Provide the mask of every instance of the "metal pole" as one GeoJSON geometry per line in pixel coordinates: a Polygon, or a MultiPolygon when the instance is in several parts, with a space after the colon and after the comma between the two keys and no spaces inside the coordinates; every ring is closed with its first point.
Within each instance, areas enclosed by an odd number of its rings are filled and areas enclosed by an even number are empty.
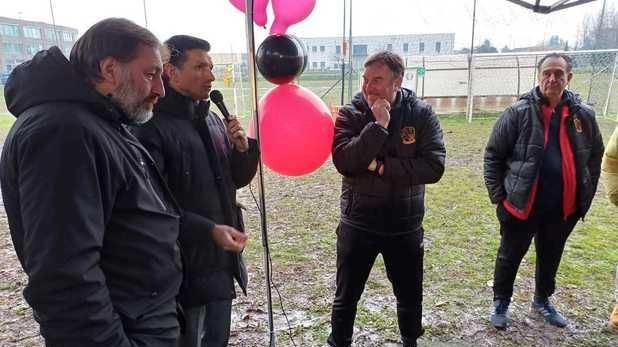
{"type": "Polygon", "coordinates": [[[519,98],[519,95],[521,87],[521,68],[519,64],[519,57],[515,57],[515,59],[517,62],[517,95],[519,98]]]}
{"type": "Polygon", "coordinates": [[[603,116],[607,116],[608,109],[609,105],[609,102],[615,77],[616,75],[616,71],[618,63],[618,53],[616,53],[615,56],[614,60],[614,64],[612,72],[609,83],[608,91],[604,107],[603,116]]]}
{"type": "Polygon", "coordinates": [[[535,56],[534,70],[533,75],[532,88],[536,87],[537,75],[538,67],[537,69],[538,61],[538,56],[535,56]]]}
{"type": "MultiPolygon", "coordinates": [[[[263,169],[263,164],[261,156],[258,167],[258,190],[260,209],[260,218],[262,242],[264,253],[264,263],[266,280],[267,306],[270,342],[269,346],[275,347],[275,339],[274,322],[272,308],[271,277],[270,257],[267,228],[266,211],[263,169]]],[[[260,127],[259,125],[257,85],[255,54],[255,40],[253,28],[253,0],[246,0],[246,24],[247,34],[248,56],[249,79],[250,79],[252,91],[252,112],[254,116],[256,138],[259,146],[261,147],[260,127]]]]}
{"type": "Polygon", "coordinates": [[[60,46],[60,41],[57,30],[56,25],[53,6],[52,0],[49,0],[50,9],[52,20],[52,24],[56,41],[56,45],[61,49],[63,48],[61,47],[60,46]]]}
{"type": "Polygon", "coordinates": [[[421,99],[424,99],[425,85],[425,77],[426,73],[425,62],[425,57],[423,54],[422,59],[422,66],[425,72],[422,77],[422,90],[421,99]]]}
{"type": "MultiPolygon", "coordinates": [[[[239,78],[238,79],[240,87],[241,103],[241,109],[243,113],[246,111],[246,103],[244,89],[244,84],[243,82],[244,78],[242,68],[242,57],[240,54],[239,64],[234,63],[235,67],[237,65],[239,70],[238,73],[239,78]]],[[[234,61],[235,62],[236,62],[236,58],[238,58],[239,56],[235,54],[234,61]]]]}
{"type": "Polygon", "coordinates": [[[353,0],[350,0],[349,11],[349,33],[348,37],[349,41],[348,48],[348,66],[349,72],[348,95],[348,100],[352,100],[353,86],[352,82],[353,78],[353,62],[352,57],[353,51],[352,28],[352,6],[353,0]]]}
{"type": "Polygon", "coordinates": [[[341,47],[340,54],[339,58],[341,62],[341,90],[340,105],[344,105],[345,80],[345,58],[344,51],[345,43],[346,21],[346,0],[343,0],[343,31],[341,47]]]}
{"type": "Polygon", "coordinates": [[[475,28],[476,10],[477,0],[473,0],[473,7],[472,28],[472,32],[471,45],[470,52],[468,56],[468,84],[467,107],[467,114],[468,122],[471,122],[472,120],[473,103],[472,88],[473,74],[472,76],[473,58],[474,44],[475,28]]]}
{"type": "Polygon", "coordinates": [[[589,86],[587,98],[586,102],[589,104],[591,103],[592,86],[593,86],[594,77],[596,73],[595,68],[596,65],[593,56],[592,61],[592,66],[590,78],[589,82],[589,86]]]}
{"type": "Polygon", "coordinates": [[[143,8],[145,24],[145,27],[148,28],[148,22],[147,13],[146,4],[146,0],[143,0],[143,8]]]}

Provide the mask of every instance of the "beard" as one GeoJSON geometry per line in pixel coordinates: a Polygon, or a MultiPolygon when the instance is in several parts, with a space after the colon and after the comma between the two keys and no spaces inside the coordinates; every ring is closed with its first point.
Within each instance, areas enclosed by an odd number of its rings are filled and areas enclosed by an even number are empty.
{"type": "Polygon", "coordinates": [[[143,97],[140,93],[139,88],[136,86],[131,77],[128,69],[123,68],[122,71],[121,82],[118,88],[111,94],[111,100],[119,106],[125,113],[130,123],[139,125],[147,122],[152,118],[153,114],[152,110],[147,107],[149,101],[153,99],[153,96],[143,97]]]}

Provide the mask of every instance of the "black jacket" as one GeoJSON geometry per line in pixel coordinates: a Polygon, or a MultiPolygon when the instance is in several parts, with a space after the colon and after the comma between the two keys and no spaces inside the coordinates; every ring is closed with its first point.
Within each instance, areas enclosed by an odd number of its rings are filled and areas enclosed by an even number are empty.
{"type": "MultiPolygon", "coordinates": [[[[508,108],[497,121],[487,144],[484,159],[484,177],[491,201],[495,204],[507,199],[514,207],[523,210],[530,196],[533,184],[539,173],[544,153],[544,128],[541,107],[545,101],[537,87],[523,96],[514,104],[508,108]]],[[[569,106],[570,114],[566,121],[568,134],[574,154],[577,184],[576,195],[577,213],[583,217],[587,213],[597,188],[600,172],[601,159],[604,149],[602,138],[595,117],[594,109],[584,103],[570,91],[565,90],[564,102],[569,106]],[[581,124],[578,130],[574,124],[581,124]]]]}
{"type": "Polygon", "coordinates": [[[5,142],[0,165],[2,192],[12,238],[17,255],[29,279],[24,295],[31,306],[47,346],[76,347],[132,347],[122,322],[139,320],[142,315],[174,300],[181,283],[181,266],[179,250],[176,241],[179,228],[179,211],[148,153],[124,127],[124,114],[77,75],[59,49],[53,47],[37,54],[33,59],[15,68],[6,85],[5,94],[9,110],[18,117],[5,142]]]}
{"type": "Polygon", "coordinates": [[[334,165],[343,176],[341,202],[341,222],[372,232],[402,233],[416,231],[421,227],[424,214],[424,185],[437,182],[444,172],[445,150],[440,125],[430,106],[417,98],[413,92],[403,88],[398,94],[394,107],[391,111],[391,120],[387,130],[374,123],[375,119],[361,92],[351,102],[340,110],[335,125],[335,135],[332,153],[334,165]],[[367,169],[374,157],[384,162],[384,176],[379,176],[367,169]]]}
{"type": "Polygon", "coordinates": [[[209,102],[204,101],[197,103],[166,85],[166,96],[156,103],[153,120],[132,130],[150,152],[167,182],[182,210],[180,241],[185,267],[185,276],[180,298],[183,305],[188,307],[201,305],[214,300],[232,299],[235,295],[230,273],[236,278],[242,289],[246,294],[247,272],[240,254],[225,251],[214,243],[210,232],[215,224],[226,224],[243,231],[242,213],[236,203],[236,190],[250,183],[256,172],[259,155],[256,141],[249,139],[250,149],[243,153],[236,151],[228,140],[223,122],[215,113],[209,111],[209,102]]]}

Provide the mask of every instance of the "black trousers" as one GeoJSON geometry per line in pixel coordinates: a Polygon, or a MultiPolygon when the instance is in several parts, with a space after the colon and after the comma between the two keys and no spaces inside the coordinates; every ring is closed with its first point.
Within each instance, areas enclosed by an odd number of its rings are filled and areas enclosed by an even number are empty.
{"type": "Polygon", "coordinates": [[[184,310],[186,326],[185,331],[180,337],[178,347],[224,347],[228,345],[230,333],[231,315],[232,299],[227,300],[221,300],[213,301],[201,306],[186,308],[184,310]]]}
{"type": "Polygon", "coordinates": [[[388,278],[392,284],[397,303],[397,314],[399,327],[404,345],[412,344],[424,332],[421,325],[422,313],[423,240],[423,228],[415,232],[394,236],[375,234],[353,228],[345,224],[340,224],[337,233],[337,259],[336,290],[331,319],[331,333],[328,339],[329,345],[337,347],[346,347],[351,345],[353,332],[353,327],[357,309],[357,304],[364,290],[364,287],[377,255],[381,253],[384,260],[388,278]]]}
{"type": "Polygon", "coordinates": [[[555,277],[559,266],[566,241],[573,229],[579,217],[577,213],[571,215],[565,221],[560,212],[552,213],[533,213],[528,220],[520,220],[508,214],[500,204],[497,212],[500,222],[501,241],[496,260],[493,285],[494,299],[510,299],[513,293],[513,287],[516,275],[521,261],[527,252],[533,238],[535,242],[536,256],[535,293],[536,297],[547,298],[555,292],[555,277]]]}
{"type": "Polygon", "coordinates": [[[179,336],[179,326],[177,312],[176,299],[172,298],[158,307],[142,315],[138,318],[134,320],[121,315],[125,332],[131,342],[132,347],[176,347],[179,336]]]}

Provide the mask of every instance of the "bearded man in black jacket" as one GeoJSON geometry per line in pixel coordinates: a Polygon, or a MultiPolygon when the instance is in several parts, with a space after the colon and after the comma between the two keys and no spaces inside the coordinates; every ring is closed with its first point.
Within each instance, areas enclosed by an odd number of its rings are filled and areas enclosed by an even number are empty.
{"type": "Polygon", "coordinates": [[[213,242],[213,234],[226,233],[233,239],[245,240],[242,215],[236,201],[236,190],[250,183],[256,172],[259,156],[257,142],[247,137],[238,120],[233,116],[224,121],[210,109],[209,92],[215,79],[212,60],[209,54],[210,45],[207,41],[187,35],[176,35],[164,42],[169,51],[169,61],[164,64],[166,95],[155,107],[153,120],[133,130],[135,134],[150,152],[167,182],[182,211],[180,234],[179,238],[185,266],[183,285],[180,294],[180,300],[185,313],[186,329],[180,340],[180,347],[222,347],[227,345],[230,331],[231,308],[232,300],[235,296],[234,283],[235,278],[246,295],[247,273],[241,255],[224,249],[213,242]]]}
{"type": "Polygon", "coordinates": [[[391,52],[383,51],[371,55],[364,64],[362,91],[351,102],[340,110],[336,122],[332,153],[334,165],[342,175],[341,218],[337,231],[337,286],[331,319],[332,331],[327,341],[330,346],[346,347],[351,345],[357,304],[377,255],[381,252],[397,301],[397,316],[403,344],[407,347],[415,347],[417,338],[423,334],[422,321],[423,226],[425,184],[436,183],[444,172],[445,150],[440,125],[430,106],[417,98],[412,91],[401,87],[405,67],[401,57],[391,52]]]}
{"type": "MultiPolygon", "coordinates": [[[[30,305],[47,347],[175,347],[179,333],[176,300],[182,277],[180,254],[177,245],[180,211],[148,152],[126,129],[126,125],[146,122],[151,117],[154,104],[164,93],[159,40],[147,30],[125,19],[106,19],[92,26],[75,44],[68,61],[56,46],[40,52],[31,60],[15,68],[4,89],[9,111],[18,118],[5,140],[0,167],[0,180],[13,243],[19,260],[29,277],[24,296],[30,305]]],[[[216,239],[228,248],[239,250],[243,248],[225,235],[216,239]]]]}

